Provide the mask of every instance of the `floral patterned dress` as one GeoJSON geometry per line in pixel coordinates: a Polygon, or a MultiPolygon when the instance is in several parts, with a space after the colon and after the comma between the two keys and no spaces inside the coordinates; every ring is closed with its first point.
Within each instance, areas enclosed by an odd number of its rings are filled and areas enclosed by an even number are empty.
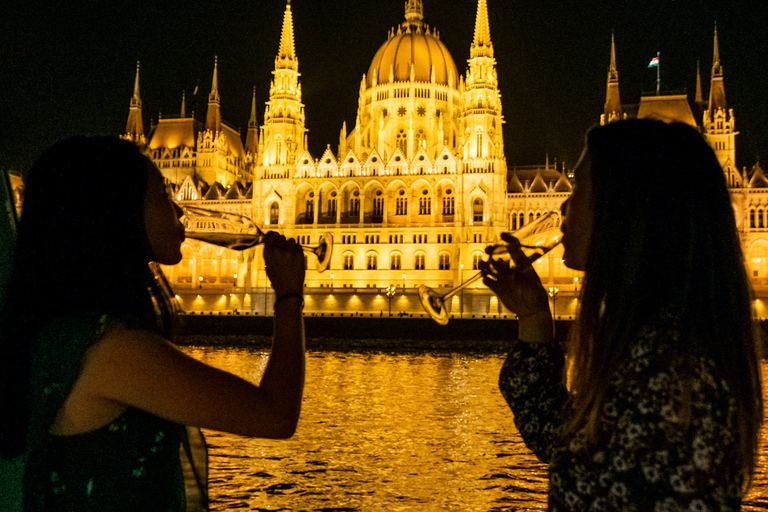
{"type": "Polygon", "coordinates": [[[693,370],[694,377],[689,390],[684,390],[676,370],[683,361],[674,350],[679,334],[672,325],[663,324],[641,333],[627,358],[614,374],[598,425],[597,442],[588,442],[584,434],[566,437],[561,432],[561,425],[568,412],[568,393],[561,381],[564,358],[559,346],[516,342],[506,359],[500,374],[500,390],[513,412],[515,424],[526,444],[541,461],[549,465],[549,485],[548,506],[550,511],[684,511],[699,512],[740,510],[743,479],[736,464],[737,430],[736,403],[723,379],[719,377],[713,360],[689,355],[685,361],[693,370]],[[683,421],[683,397],[690,394],[690,422],[683,421]]]}

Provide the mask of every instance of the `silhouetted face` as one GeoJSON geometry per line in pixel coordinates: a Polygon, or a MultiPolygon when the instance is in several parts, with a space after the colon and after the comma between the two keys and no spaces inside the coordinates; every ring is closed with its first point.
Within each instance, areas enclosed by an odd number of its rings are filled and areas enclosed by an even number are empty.
{"type": "Polygon", "coordinates": [[[566,266],[575,270],[585,270],[588,253],[594,224],[595,208],[591,179],[591,158],[589,152],[585,148],[574,170],[574,187],[571,195],[564,203],[560,209],[566,215],[562,225],[564,253],[563,259],[566,266]]]}
{"type": "Polygon", "coordinates": [[[147,188],[144,199],[144,219],[146,233],[153,261],[167,265],[173,265],[181,261],[181,245],[185,238],[184,228],[179,219],[182,215],[182,211],[176,204],[172,202],[167,192],[161,173],[152,163],[148,162],[150,169],[147,188]]]}

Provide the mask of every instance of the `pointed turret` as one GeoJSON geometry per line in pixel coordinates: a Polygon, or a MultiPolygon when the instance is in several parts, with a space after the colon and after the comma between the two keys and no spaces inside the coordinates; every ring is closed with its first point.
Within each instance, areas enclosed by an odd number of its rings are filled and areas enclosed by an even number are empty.
{"type": "Polygon", "coordinates": [[[741,181],[740,174],[735,167],[735,137],[738,133],[735,129],[735,119],[732,109],[727,109],[724,86],[722,67],[720,61],[717,28],[715,23],[714,37],[713,62],[709,95],[709,100],[704,113],[702,122],[704,134],[723,168],[728,183],[732,186],[736,183],[741,181]]]}
{"type": "Polygon", "coordinates": [[[290,0],[288,0],[284,15],[280,43],[278,53],[276,60],[276,69],[287,69],[298,70],[298,62],[295,54],[294,37],[292,14],[290,6],[290,0]]]}
{"type": "Polygon", "coordinates": [[[142,104],[139,91],[139,62],[137,62],[134,88],[134,92],[130,102],[129,116],[127,121],[125,138],[133,141],[138,144],[145,144],[146,140],[144,134],[142,114],[142,104]]]}
{"type": "Polygon", "coordinates": [[[248,128],[246,139],[245,150],[248,153],[255,155],[258,151],[258,127],[256,115],[256,89],[254,86],[250,118],[249,117],[248,128]]]}
{"type": "Polygon", "coordinates": [[[298,62],[294,45],[293,19],[289,0],[288,0],[284,15],[278,53],[275,59],[274,77],[270,87],[270,97],[265,110],[262,133],[259,141],[261,150],[260,158],[264,166],[292,164],[295,160],[297,152],[306,148],[305,112],[301,99],[301,86],[299,82],[298,62]]]}
{"type": "Polygon", "coordinates": [[[726,110],[726,103],[723,79],[722,67],[720,62],[717,29],[716,23],[715,25],[714,40],[713,63],[711,75],[711,82],[709,98],[708,109],[713,112],[719,109],[726,110]]]}
{"type": "Polygon", "coordinates": [[[217,68],[218,66],[217,57],[215,57],[215,62],[214,66],[211,90],[209,97],[206,124],[206,130],[217,132],[221,131],[220,99],[219,95],[218,86],[217,68]]]}
{"type": "Polygon", "coordinates": [[[183,91],[182,101],[181,105],[180,114],[181,119],[186,117],[185,96],[185,91],[183,91]]]}
{"type": "Polygon", "coordinates": [[[346,155],[347,151],[347,132],[346,121],[344,121],[340,132],[338,152],[338,157],[340,161],[344,159],[346,155]]]}
{"type": "Polygon", "coordinates": [[[493,47],[491,41],[486,0],[479,0],[475,25],[474,37],[470,52],[470,58],[483,56],[493,58],[493,47]]]}
{"type": "Polygon", "coordinates": [[[604,107],[604,112],[601,118],[601,125],[609,123],[622,118],[622,112],[619,89],[619,78],[616,63],[615,42],[613,32],[611,38],[611,53],[607,81],[606,99],[604,107]]]}
{"type": "Polygon", "coordinates": [[[695,102],[698,104],[703,106],[703,99],[701,82],[700,63],[701,62],[697,61],[697,70],[696,83],[695,102]]]}

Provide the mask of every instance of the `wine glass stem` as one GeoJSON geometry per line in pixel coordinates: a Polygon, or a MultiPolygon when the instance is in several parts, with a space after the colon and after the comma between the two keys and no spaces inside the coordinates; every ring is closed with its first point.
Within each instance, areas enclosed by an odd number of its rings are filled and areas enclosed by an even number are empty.
{"type": "Polygon", "coordinates": [[[479,272],[473,276],[459,285],[442,296],[443,301],[451,297],[463,289],[476,281],[482,277],[482,273],[479,272]]]}

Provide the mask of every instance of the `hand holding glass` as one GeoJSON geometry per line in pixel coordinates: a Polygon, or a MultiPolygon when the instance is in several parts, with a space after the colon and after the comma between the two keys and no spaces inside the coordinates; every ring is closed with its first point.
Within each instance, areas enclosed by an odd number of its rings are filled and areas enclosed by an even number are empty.
{"type": "MultiPolygon", "coordinates": [[[[181,206],[183,213],[182,222],[185,226],[185,237],[198,240],[215,245],[239,251],[264,243],[265,233],[247,217],[237,214],[210,210],[202,208],[187,206],[181,206]]],[[[332,253],[333,241],[331,233],[325,233],[320,236],[320,240],[318,246],[301,246],[304,251],[315,254],[318,259],[318,272],[323,272],[328,268],[332,253]]]]}
{"type": "MultiPolygon", "coordinates": [[[[542,216],[513,233],[514,237],[520,242],[521,249],[526,256],[529,263],[532,263],[550,251],[560,243],[562,234],[559,228],[559,216],[554,211],[542,216]]],[[[445,307],[445,301],[469,285],[482,278],[482,272],[478,273],[443,295],[439,295],[434,289],[422,284],[419,288],[419,298],[425,310],[433,320],[442,325],[446,325],[450,317],[445,307]]],[[[509,261],[509,266],[514,268],[515,264],[511,259],[505,243],[493,246],[492,258],[509,261]]]]}

